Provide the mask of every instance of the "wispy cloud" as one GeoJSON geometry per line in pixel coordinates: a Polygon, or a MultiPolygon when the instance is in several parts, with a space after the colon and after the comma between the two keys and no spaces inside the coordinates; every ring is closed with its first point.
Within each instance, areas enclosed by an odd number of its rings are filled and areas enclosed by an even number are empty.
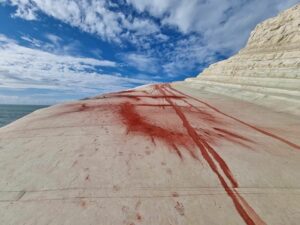
{"type": "Polygon", "coordinates": [[[34,20],[38,19],[41,12],[49,16],[53,17],[71,25],[79,28],[86,32],[92,33],[97,35],[105,40],[120,43],[126,38],[133,39],[141,34],[146,35],[158,33],[159,29],[156,23],[148,19],[129,16],[126,15],[119,10],[119,5],[110,3],[109,1],[97,0],[85,1],[87,0],[58,0],[54,1],[50,0],[6,0],[10,4],[17,7],[17,9],[13,16],[22,18],[28,20],[34,20]]]}
{"type": "Polygon", "coordinates": [[[108,74],[101,72],[103,68],[113,68],[117,66],[117,63],[109,60],[101,60],[90,58],[84,58],[65,55],[58,55],[44,51],[21,46],[17,42],[2,35],[1,34],[0,39],[0,88],[7,88],[15,90],[20,89],[40,89],[56,91],[75,92],[80,93],[84,96],[96,94],[103,92],[107,92],[147,83],[148,81],[123,77],[118,74],[108,74]]]}
{"type": "Polygon", "coordinates": [[[127,63],[127,65],[131,66],[138,70],[142,72],[153,73],[157,72],[158,70],[158,63],[156,58],[142,54],[143,53],[127,53],[122,55],[122,59],[127,63]]]}

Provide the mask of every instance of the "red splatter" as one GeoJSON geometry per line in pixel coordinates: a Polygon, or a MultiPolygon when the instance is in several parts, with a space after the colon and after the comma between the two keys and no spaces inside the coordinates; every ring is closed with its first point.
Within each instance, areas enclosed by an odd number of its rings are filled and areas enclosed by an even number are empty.
{"type": "MultiPolygon", "coordinates": [[[[150,123],[141,115],[137,111],[135,105],[128,102],[120,104],[120,113],[122,117],[125,124],[126,124],[128,133],[133,132],[148,136],[149,136],[154,143],[154,139],[158,139],[165,142],[172,149],[176,152],[178,156],[182,159],[182,155],[177,146],[181,146],[187,149],[191,149],[193,145],[190,138],[185,133],[173,131],[164,128],[150,123]]],[[[197,158],[194,152],[190,150],[189,153],[193,158],[197,158]]]]}
{"type": "Polygon", "coordinates": [[[242,136],[229,131],[223,128],[218,128],[214,127],[214,129],[221,132],[227,136],[228,137],[230,137],[238,139],[249,142],[250,142],[254,143],[252,142],[255,142],[247,138],[242,136]]]}
{"type": "Polygon", "coordinates": [[[183,93],[183,92],[177,90],[173,88],[168,84],[166,84],[167,87],[176,92],[186,97],[194,100],[203,104],[217,112],[240,123],[257,131],[268,136],[273,138],[286,144],[296,149],[300,150],[300,146],[296,144],[291,142],[288,140],[284,138],[269,132],[255,126],[245,122],[239,119],[229,115],[223,112],[207,103],[198,99],[183,93]]]}
{"type": "MultiPolygon", "coordinates": [[[[205,138],[201,135],[197,134],[196,130],[191,126],[186,117],[179,107],[172,102],[171,100],[167,99],[166,100],[167,102],[172,105],[176,113],[182,121],[183,125],[186,129],[188,133],[193,140],[199,148],[203,156],[211,167],[213,168],[217,168],[214,164],[208,152],[210,152],[215,159],[218,163],[227,177],[231,182],[233,186],[234,187],[238,187],[238,185],[232,174],[232,173],[229,168],[225,162],[220,156],[207,142],[205,138]]],[[[158,90],[159,90],[163,93],[165,93],[165,91],[157,85],[158,90]]]]}
{"type": "MultiPolygon", "coordinates": [[[[259,224],[264,224],[264,223],[255,212],[249,205],[244,204],[239,195],[236,195],[233,188],[237,188],[238,184],[233,176],[233,175],[226,163],[218,153],[207,143],[205,139],[203,139],[201,135],[197,134],[195,130],[190,124],[188,120],[180,108],[169,99],[166,99],[167,102],[173,106],[173,108],[182,121],[183,125],[186,129],[188,133],[198,147],[203,157],[206,161],[210,167],[213,172],[215,173],[224,189],[228,195],[231,199],[236,209],[247,225],[255,225],[253,217],[258,220],[263,222],[259,224]],[[223,172],[229,180],[231,182],[232,188],[229,186],[219,171],[219,170],[214,161],[214,159],[218,163],[223,172]]],[[[156,87],[162,94],[166,94],[166,87],[157,85],[156,87]]]]}
{"type": "Polygon", "coordinates": [[[145,98],[160,99],[168,98],[179,99],[185,98],[185,97],[174,95],[165,95],[167,96],[159,95],[136,95],[120,94],[114,94],[107,96],[110,97],[119,97],[117,98],[123,97],[128,98],[132,98],[140,100],[141,98],[145,98]]]}

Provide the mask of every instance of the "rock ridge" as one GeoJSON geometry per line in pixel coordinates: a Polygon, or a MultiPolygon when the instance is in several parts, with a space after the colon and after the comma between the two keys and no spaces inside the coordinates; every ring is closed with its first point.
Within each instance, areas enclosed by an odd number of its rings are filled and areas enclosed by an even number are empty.
{"type": "Polygon", "coordinates": [[[300,3],[293,7],[281,13],[277,16],[269,19],[257,25],[255,29],[251,32],[250,37],[245,47],[236,54],[228,59],[213,64],[206,69],[195,78],[187,78],[184,83],[193,88],[199,89],[245,100],[269,107],[277,111],[300,115],[300,16],[300,3]]]}

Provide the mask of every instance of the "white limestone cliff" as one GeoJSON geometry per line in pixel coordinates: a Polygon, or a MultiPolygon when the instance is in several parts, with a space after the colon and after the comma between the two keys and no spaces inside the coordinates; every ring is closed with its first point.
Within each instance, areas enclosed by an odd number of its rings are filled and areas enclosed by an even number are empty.
{"type": "Polygon", "coordinates": [[[211,65],[195,78],[190,78],[186,79],[186,84],[194,88],[239,98],[245,100],[269,107],[278,111],[287,112],[298,115],[300,114],[300,4],[299,4],[281,13],[276,17],[267,20],[256,26],[256,28],[252,31],[246,47],[237,54],[226,60],[211,65]]]}

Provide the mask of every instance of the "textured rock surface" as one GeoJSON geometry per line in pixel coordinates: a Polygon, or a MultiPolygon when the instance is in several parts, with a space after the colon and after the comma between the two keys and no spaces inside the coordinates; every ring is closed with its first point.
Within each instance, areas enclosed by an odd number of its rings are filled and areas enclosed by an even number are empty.
{"type": "Polygon", "coordinates": [[[195,88],[227,95],[250,101],[270,107],[278,111],[283,111],[295,114],[300,116],[300,3],[292,8],[283,12],[276,17],[269,19],[258,25],[252,33],[245,48],[241,50],[238,54],[228,59],[212,65],[197,77],[187,79],[187,84],[191,87],[195,88]]]}
{"type": "Polygon", "coordinates": [[[217,95],[178,87],[183,93],[168,85],[156,85],[134,91],[115,93],[88,100],[55,106],[38,111],[0,130],[0,224],[25,225],[80,225],[84,224],[95,225],[104,224],[143,225],[218,225],[222,224],[239,225],[243,224],[252,225],[274,224],[279,225],[298,225],[300,220],[300,145],[299,141],[300,129],[299,118],[269,111],[263,107],[231,98],[221,98],[217,95]]]}

